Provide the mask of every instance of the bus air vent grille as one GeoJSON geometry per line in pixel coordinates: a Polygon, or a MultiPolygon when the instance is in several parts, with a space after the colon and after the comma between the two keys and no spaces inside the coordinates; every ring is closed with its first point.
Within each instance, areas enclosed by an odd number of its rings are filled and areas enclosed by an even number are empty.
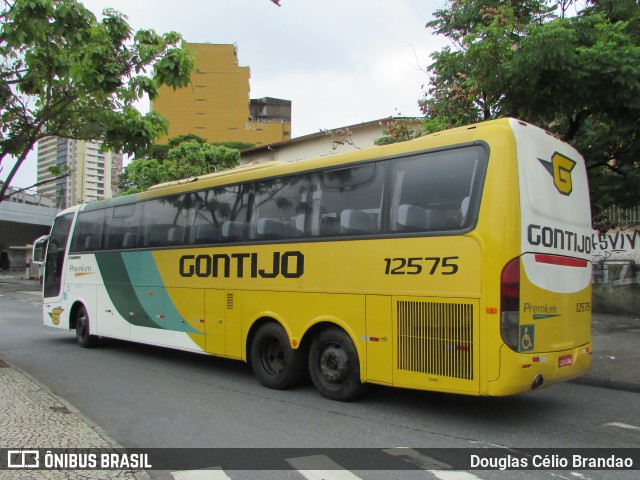
{"type": "Polygon", "coordinates": [[[398,337],[398,369],[455,378],[473,380],[473,304],[413,301],[397,301],[398,337]]]}
{"type": "Polygon", "coordinates": [[[234,295],[231,293],[227,293],[226,297],[227,305],[227,310],[232,310],[234,307],[234,295]]]}

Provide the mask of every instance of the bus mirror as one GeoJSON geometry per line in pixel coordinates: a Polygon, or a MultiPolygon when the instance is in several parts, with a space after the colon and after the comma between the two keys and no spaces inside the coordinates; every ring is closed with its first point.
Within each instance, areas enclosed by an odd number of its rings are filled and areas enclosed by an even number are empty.
{"type": "Polygon", "coordinates": [[[36,264],[41,265],[45,263],[45,259],[49,236],[45,234],[45,236],[40,237],[34,242],[32,256],[32,262],[36,264]]]}

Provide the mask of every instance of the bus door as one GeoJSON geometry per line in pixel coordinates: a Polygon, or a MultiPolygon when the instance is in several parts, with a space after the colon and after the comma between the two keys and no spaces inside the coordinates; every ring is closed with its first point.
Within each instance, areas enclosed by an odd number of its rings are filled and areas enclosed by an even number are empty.
{"type": "Polygon", "coordinates": [[[65,274],[64,269],[67,248],[70,235],[70,231],[74,217],[74,213],[69,213],[56,218],[48,239],[48,244],[46,248],[45,267],[43,287],[44,306],[45,314],[44,316],[45,324],[61,327],[68,328],[69,322],[68,311],[64,311],[59,305],[63,298],[62,286],[65,274]]]}

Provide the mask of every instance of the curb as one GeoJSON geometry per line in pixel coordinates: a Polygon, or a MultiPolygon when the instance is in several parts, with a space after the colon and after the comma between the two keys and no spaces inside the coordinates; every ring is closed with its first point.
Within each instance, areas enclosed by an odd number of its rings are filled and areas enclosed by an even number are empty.
{"type": "MultiPolygon", "coordinates": [[[[0,359],[0,368],[12,370],[24,378],[56,403],[60,405],[60,409],[66,414],[72,414],[82,424],[92,431],[109,446],[104,448],[122,449],[126,448],[109,436],[107,432],[95,423],[65,399],[56,394],[48,387],[28,373],[21,369],[0,359]]],[[[110,475],[103,478],[132,478],[136,480],[150,480],[149,474],[144,471],[113,471],[110,475]],[[125,477],[120,476],[125,473],[125,477]]],[[[93,478],[96,473],[102,478],[102,474],[98,471],[91,472],[87,475],[83,475],[83,471],[70,471],[69,473],[77,473],[79,478],[93,478]]],[[[50,446],[36,445],[30,445],[30,447],[37,448],[50,448],[50,446]]],[[[47,475],[46,471],[33,472],[34,473],[43,474],[44,479],[47,475]]],[[[73,448],[85,448],[81,444],[73,448]]],[[[67,478],[73,478],[75,475],[71,475],[67,478]]],[[[42,428],[46,428],[46,423],[42,428]]]]}
{"type": "Polygon", "coordinates": [[[588,376],[584,376],[570,381],[569,383],[606,389],[620,391],[635,393],[640,393],[640,385],[616,381],[610,379],[594,378],[589,378],[588,376]]]}

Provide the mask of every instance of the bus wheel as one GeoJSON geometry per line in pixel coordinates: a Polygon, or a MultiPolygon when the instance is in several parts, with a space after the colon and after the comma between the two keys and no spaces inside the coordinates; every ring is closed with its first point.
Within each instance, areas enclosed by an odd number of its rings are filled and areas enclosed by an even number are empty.
{"type": "Polygon", "coordinates": [[[284,389],[292,386],[299,381],[305,368],[305,363],[300,351],[291,348],[288,336],[282,326],[276,323],[267,323],[259,328],[252,341],[250,355],[253,373],[263,386],[273,389],[284,389]]]}
{"type": "Polygon", "coordinates": [[[90,324],[88,315],[85,307],[81,306],[77,312],[76,317],[76,338],[78,345],[84,348],[92,347],[96,345],[97,341],[97,337],[90,334],[90,324]]]}
{"type": "Polygon", "coordinates": [[[360,397],[366,391],[366,385],[360,381],[360,375],[359,360],[356,348],[348,334],[339,328],[330,328],[322,331],[314,340],[309,350],[309,372],[314,385],[321,394],[330,399],[342,401],[351,401],[360,397]]]}

